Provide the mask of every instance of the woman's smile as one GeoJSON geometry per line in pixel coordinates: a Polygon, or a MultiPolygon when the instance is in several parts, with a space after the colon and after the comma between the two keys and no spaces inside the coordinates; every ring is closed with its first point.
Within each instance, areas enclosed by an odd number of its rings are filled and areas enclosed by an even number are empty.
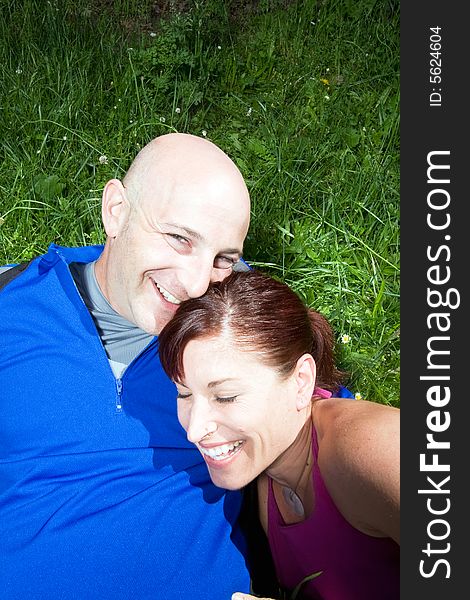
{"type": "Polygon", "coordinates": [[[242,440],[236,440],[238,441],[216,445],[204,445],[198,444],[198,448],[208,465],[218,468],[223,468],[232,462],[236,455],[241,451],[244,441],[242,440]]]}

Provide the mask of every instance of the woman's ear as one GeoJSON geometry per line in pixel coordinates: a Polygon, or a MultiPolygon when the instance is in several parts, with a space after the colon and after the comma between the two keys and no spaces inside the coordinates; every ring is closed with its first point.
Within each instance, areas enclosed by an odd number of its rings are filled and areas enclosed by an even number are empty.
{"type": "Polygon", "coordinates": [[[122,182],[117,179],[111,179],[106,184],[103,191],[102,200],[102,219],[107,236],[112,238],[116,237],[119,232],[127,221],[130,208],[122,182]]]}
{"type": "Polygon", "coordinates": [[[296,407],[299,412],[310,405],[315,385],[316,377],[316,365],[313,357],[309,354],[304,354],[298,359],[294,373],[294,375],[297,387],[297,400],[296,407]]]}

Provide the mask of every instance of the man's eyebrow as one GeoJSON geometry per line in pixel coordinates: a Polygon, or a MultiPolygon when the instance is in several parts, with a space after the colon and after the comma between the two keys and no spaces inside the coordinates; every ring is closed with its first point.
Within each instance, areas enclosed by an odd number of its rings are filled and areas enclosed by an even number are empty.
{"type": "Polygon", "coordinates": [[[175,228],[180,230],[184,232],[189,236],[200,241],[205,241],[203,236],[198,232],[194,230],[189,227],[175,223],[167,222],[163,223],[159,224],[175,228]]]}
{"type": "MultiPolygon", "coordinates": [[[[205,242],[205,238],[198,232],[189,227],[180,224],[168,222],[163,223],[158,224],[163,225],[171,227],[177,229],[184,232],[189,236],[196,240],[201,242],[205,242]]],[[[223,250],[218,254],[237,254],[242,257],[242,250],[239,248],[229,248],[223,250]]]]}
{"type": "Polygon", "coordinates": [[[218,254],[234,254],[239,256],[240,258],[242,255],[242,251],[238,248],[230,248],[228,249],[223,250],[218,254]]]}

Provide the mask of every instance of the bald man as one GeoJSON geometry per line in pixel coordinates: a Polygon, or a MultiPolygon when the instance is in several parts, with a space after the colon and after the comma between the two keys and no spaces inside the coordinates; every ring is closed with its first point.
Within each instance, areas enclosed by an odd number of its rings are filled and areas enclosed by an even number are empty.
{"type": "Polygon", "coordinates": [[[249,195],[242,176],[230,158],[210,141],[186,134],[170,134],[154,139],[138,154],[122,182],[114,178],[103,187],[102,216],[106,237],[105,247],[65,248],[52,244],[46,254],[33,260],[24,270],[9,270],[0,295],[1,343],[0,390],[0,585],[2,600],[125,600],[229,599],[234,590],[248,591],[250,582],[244,558],[245,544],[237,525],[241,496],[213,487],[199,452],[188,442],[177,420],[174,386],[163,373],[158,360],[158,334],[184,299],[202,295],[211,282],[222,279],[239,266],[250,215],[249,195]]]}

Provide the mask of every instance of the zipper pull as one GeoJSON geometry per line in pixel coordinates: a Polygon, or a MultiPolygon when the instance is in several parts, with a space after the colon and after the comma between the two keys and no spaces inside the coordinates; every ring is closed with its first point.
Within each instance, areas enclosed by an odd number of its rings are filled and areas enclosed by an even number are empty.
{"type": "Polygon", "coordinates": [[[123,385],[121,379],[117,379],[116,382],[116,389],[117,393],[116,402],[116,412],[120,413],[121,411],[122,413],[122,389],[123,385]]]}

